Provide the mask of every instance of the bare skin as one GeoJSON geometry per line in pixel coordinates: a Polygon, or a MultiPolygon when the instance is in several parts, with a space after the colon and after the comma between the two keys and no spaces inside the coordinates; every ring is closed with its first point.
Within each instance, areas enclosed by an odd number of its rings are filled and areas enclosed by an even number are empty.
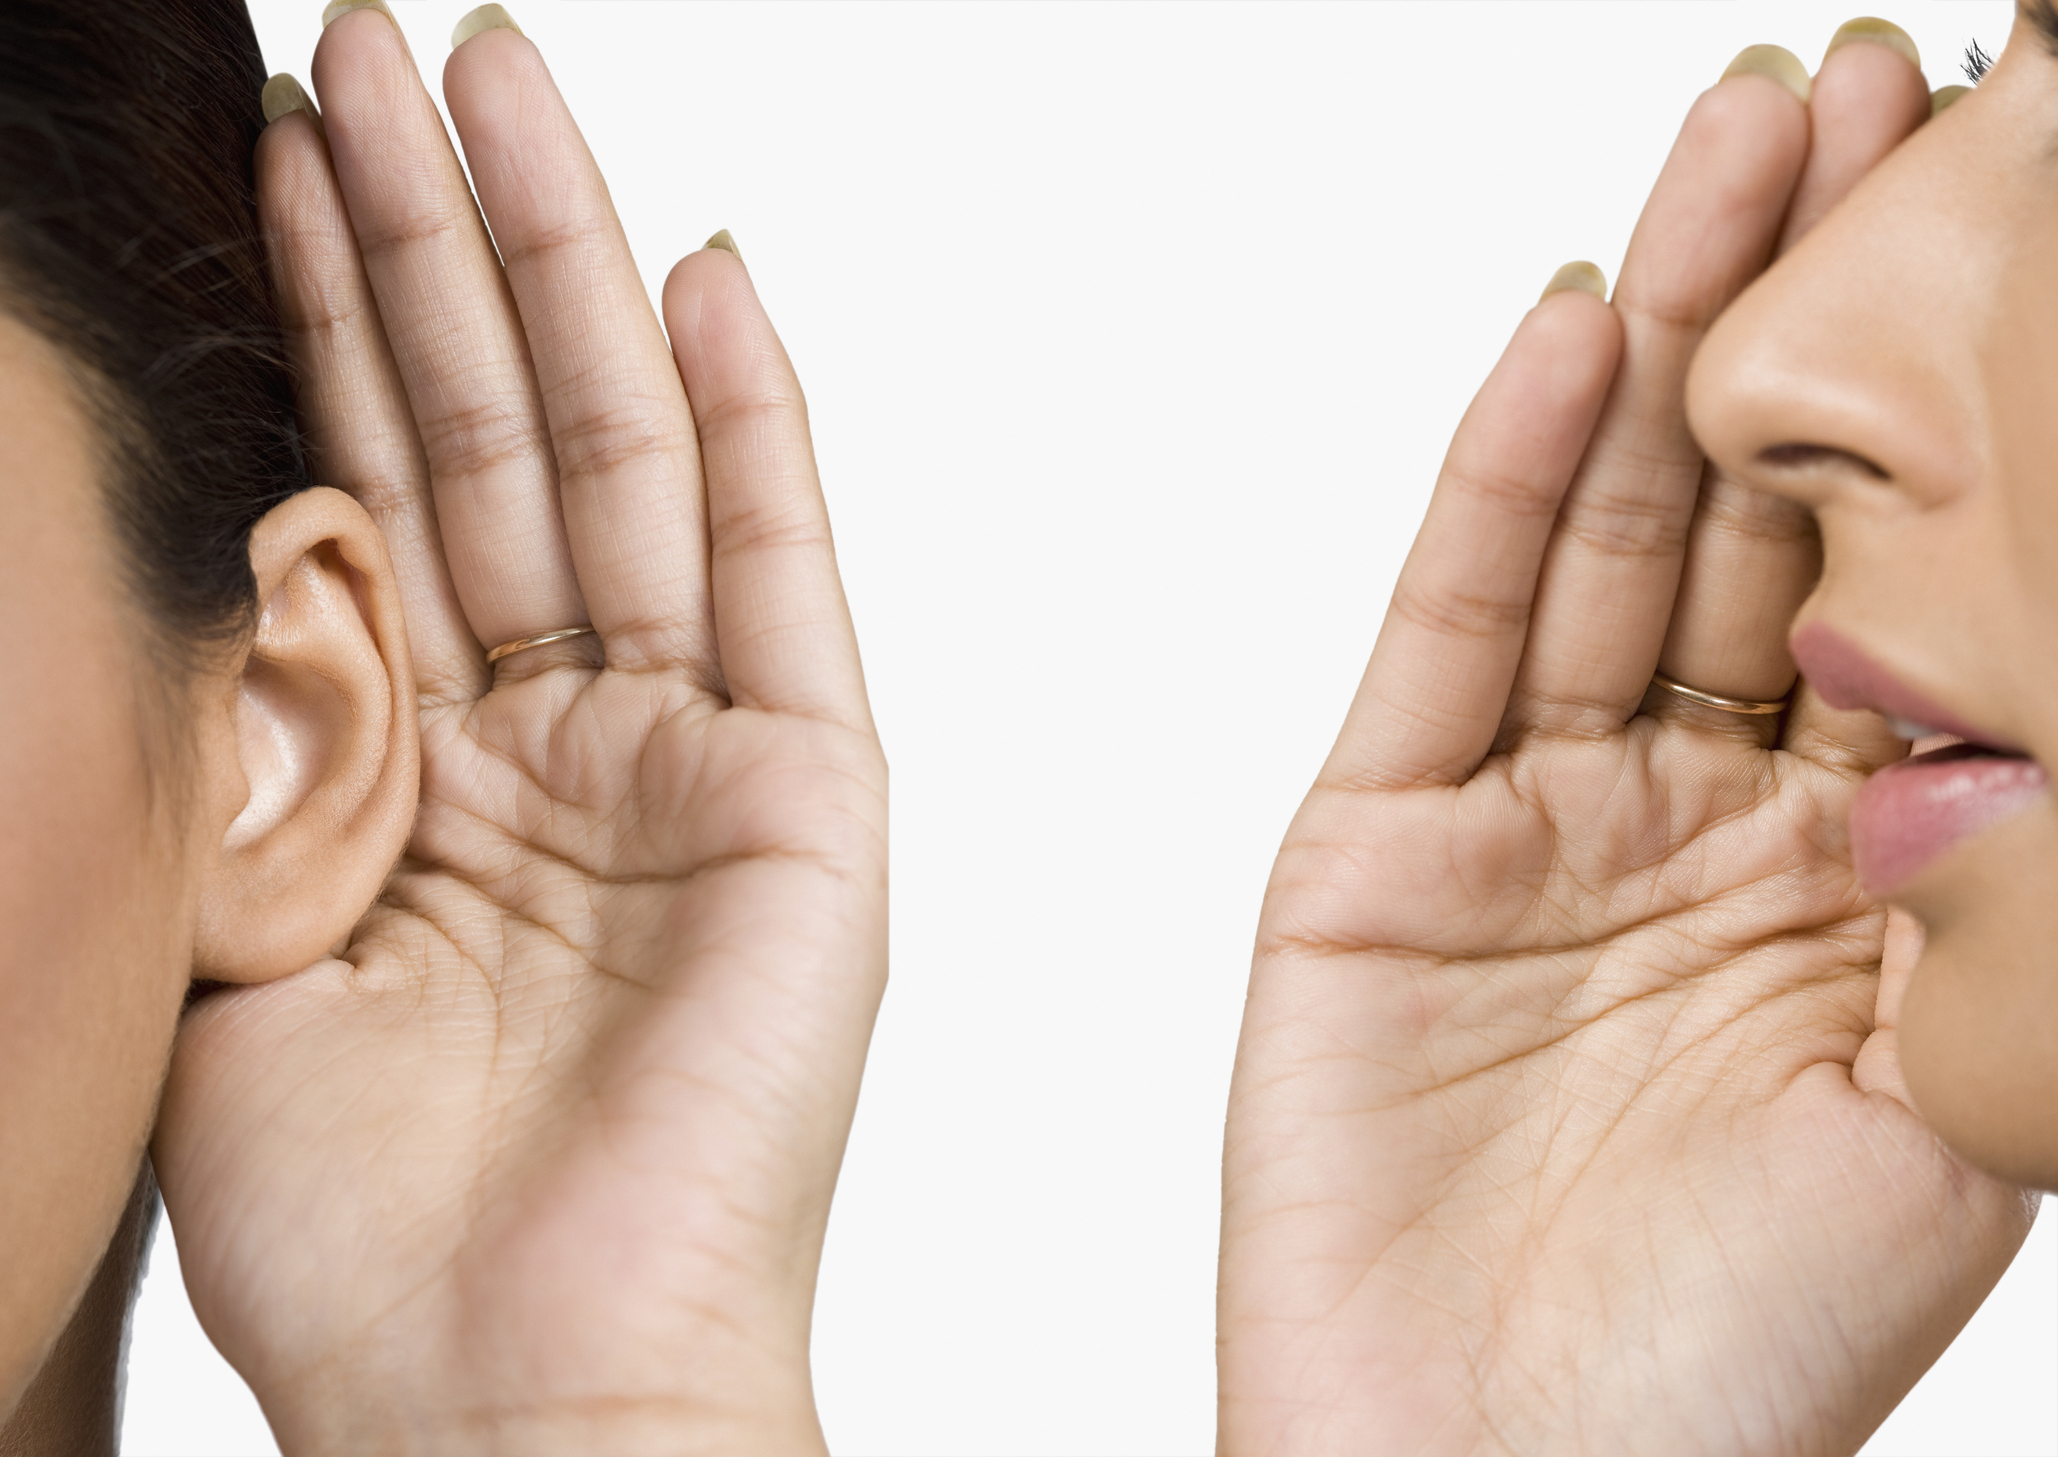
{"type": "Polygon", "coordinates": [[[137,1183],[110,1245],[67,1326],[0,1431],[0,1457],[84,1457],[118,1452],[123,1334],[142,1277],[142,1260],[157,1211],[155,1181],[146,1173],[137,1183]]]}
{"type": "Polygon", "coordinates": [[[10,659],[13,689],[0,707],[0,748],[16,766],[0,793],[0,1127],[0,1249],[0,1418],[14,1450],[93,1451],[111,1440],[113,1357],[126,1300],[118,1228],[131,1201],[184,997],[197,963],[221,979],[261,980],[305,961],[345,932],[404,844],[417,793],[412,676],[386,549],[365,511],[336,491],[305,492],[259,521],[250,550],[262,611],[254,630],[188,679],[169,677],[104,516],[96,424],[80,402],[71,365],[41,338],[8,318],[0,322],[0,614],[23,630],[10,659]]]}
{"type": "MultiPolygon", "coordinates": [[[[2058,505],[2050,484],[2058,438],[2050,403],[2058,378],[2053,322],[2058,316],[2058,200],[2051,183],[2051,138],[2058,133],[2058,15],[2025,5],[2001,61],[1976,90],[1878,167],[1827,224],[1748,292],[1714,330],[1695,368],[1690,396],[1695,431],[1728,470],[1811,511],[1821,524],[1825,571],[1801,614],[1801,631],[1832,630],[1976,734],[2022,749],[2037,766],[2058,764],[2058,688],[2047,665],[2058,622],[2058,505]]],[[[1923,923],[1928,939],[1902,1006],[1901,1058],[1917,1107],[1956,1149],[1993,1174],[2058,1190],[2058,918],[2058,815],[2047,789],[2019,811],[1955,843],[1887,893],[1923,923]]]]}
{"type": "Polygon", "coordinates": [[[443,81],[492,240],[397,29],[375,9],[335,19],[313,62],[324,128],[297,112],[271,126],[258,154],[261,199],[322,476],[362,499],[392,542],[417,664],[424,766],[420,820],[398,871],[340,953],[274,985],[210,996],[184,1024],[155,1149],[196,1310],[293,1452],[821,1451],[806,1362],[810,1309],[825,1220],[885,971],[886,777],[837,575],[798,383],[736,255],[708,249],[681,262],[665,289],[665,331],[650,310],[601,180],[533,45],[511,29],[488,29],[453,52],[443,81]],[[589,621],[598,634],[485,664],[489,646],[589,621]]]}
{"type": "Polygon", "coordinates": [[[13,659],[23,690],[9,694],[0,739],[12,763],[47,765],[45,772],[7,776],[4,809],[11,833],[0,844],[0,998],[0,1161],[36,1176],[9,1179],[0,1194],[0,1239],[23,1256],[6,1260],[0,1279],[0,1411],[12,1410],[82,1294],[111,1238],[139,1164],[185,982],[193,932],[192,893],[167,874],[189,846],[164,805],[152,803],[153,745],[134,673],[135,628],[120,597],[118,561],[98,508],[88,422],[67,387],[62,362],[43,341],[11,321],[0,323],[0,438],[5,440],[0,608],[15,622],[40,622],[13,659]],[[120,915],[126,903],[156,914],[120,915]]]}
{"type": "Polygon", "coordinates": [[[1686,427],[1685,376],[1705,329],[1755,277],[1929,114],[1920,73],[1887,45],[1856,44],[1827,59],[1810,107],[1761,74],[1729,78],[1696,102],[1640,222],[1611,305],[1573,289],[1531,311],[1460,427],[1343,735],[1287,836],[1266,898],[1230,1109],[1220,1301],[1221,1445],[1225,1453],[1829,1453],[1854,1451],[1972,1313],[2027,1231],[2029,1202],[1948,1150],[1912,1107],[1896,1044],[1912,929],[1890,923],[1853,875],[1843,830],[1851,795],[1869,772],[1906,751],[1873,714],[1832,710],[1804,685],[1785,716],[1732,716],[1649,688],[1655,671],[1736,699],[1777,700],[1795,680],[1785,634],[1817,571],[1819,544],[1806,513],[1707,463],[1686,427]]]}

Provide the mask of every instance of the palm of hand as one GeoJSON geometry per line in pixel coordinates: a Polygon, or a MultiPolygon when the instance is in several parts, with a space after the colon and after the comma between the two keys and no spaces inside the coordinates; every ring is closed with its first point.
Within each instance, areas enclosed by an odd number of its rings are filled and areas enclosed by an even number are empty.
{"type": "Polygon", "coordinates": [[[1874,1297],[1883,1263],[1905,1257],[1909,1231],[1994,1217],[1904,1102],[1891,1061],[1891,1029],[1873,1027],[1884,912],[1868,902],[1833,849],[1856,773],[1780,751],[1737,762],[1734,745],[1646,717],[1608,740],[1562,742],[1488,762],[1466,785],[1375,796],[1318,790],[1282,854],[1259,960],[1322,958],[1324,976],[1354,986],[1316,1018],[1287,1017],[1246,1034],[1290,1044],[1289,1073],[1254,1097],[1292,1117],[1319,1108],[1353,1150],[1354,1175],[1339,1189],[1332,1143],[1242,1165],[1230,1196],[1267,1206],[1235,1222],[1245,1239],[1290,1241],[1308,1257],[1286,1358],[1326,1371],[1341,1401],[1377,1370],[1431,1409],[1467,1413],[1433,1445],[1450,1450],[1635,1449],[1634,1415],[1663,1403],[1667,1444],[1696,1432],[1700,1451],[1789,1451],[1792,1437],[1859,1419],[1834,1405],[1851,1372],[1822,1367],[1893,1350],[1897,1311],[1874,1297]],[[1788,1318],[1803,1295],[1816,1321],[1788,1318]],[[1321,1256],[1304,1247],[1318,1221],[1321,1256]]]}
{"type": "Polygon", "coordinates": [[[739,1270],[782,1267],[819,1235],[829,1189],[795,1218],[785,1185],[758,1170],[793,1147],[834,1137],[801,1115],[842,1070],[819,1066],[809,1020],[849,1016],[843,945],[866,931],[884,874],[884,777],[875,742],[835,724],[729,707],[683,680],[560,666],[472,702],[424,711],[424,801],[410,853],[341,960],[200,1010],[183,1054],[210,1076],[182,1089],[189,1121],[221,1155],[195,1154],[187,1181],[224,1214],[190,1221],[215,1237],[182,1251],[195,1284],[246,1304],[220,1318],[224,1329],[266,1330],[252,1384],[294,1387],[343,1376],[388,1390],[485,1378],[520,1400],[673,1401],[678,1352],[710,1348],[709,1325],[792,1321],[739,1270]],[[798,959],[823,968],[821,983],[772,1019],[737,1003],[727,963],[798,959]],[[517,1333],[552,1323],[581,1332],[575,1356],[535,1370],[517,1333]],[[250,1226],[297,1228],[292,1244],[242,1238],[250,1226]],[[479,1369],[448,1370],[453,1349],[479,1369]]]}

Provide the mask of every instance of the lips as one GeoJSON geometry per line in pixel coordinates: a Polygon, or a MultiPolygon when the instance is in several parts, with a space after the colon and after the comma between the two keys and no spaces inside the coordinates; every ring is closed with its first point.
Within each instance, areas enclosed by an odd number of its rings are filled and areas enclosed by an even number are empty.
{"type": "Polygon", "coordinates": [[[1970,743],[1927,752],[1878,771],[1860,790],[1851,809],[1850,831],[1854,866],[1864,884],[1876,894],[1890,895],[1950,846],[2026,808],[2044,795],[2048,782],[2042,766],[2029,759],[1995,755],[1970,743]]]}
{"type": "Polygon", "coordinates": [[[1811,622],[1795,633],[1790,647],[1810,685],[1834,708],[1874,710],[1888,717],[1903,736],[1916,737],[1939,731],[1967,741],[1921,754],[1875,773],[1856,796],[1850,822],[1854,866],[1865,885],[1876,894],[1891,895],[1952,845],[2040,801],[2048,790],[2045,769],[2012,744],[1977,729],[1905,685],[1823,622],[1811,622]]]}

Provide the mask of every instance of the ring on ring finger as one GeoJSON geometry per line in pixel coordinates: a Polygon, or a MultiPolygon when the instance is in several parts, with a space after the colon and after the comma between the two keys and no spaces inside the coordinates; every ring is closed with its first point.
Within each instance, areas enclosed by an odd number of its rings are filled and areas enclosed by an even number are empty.
{"type": "Polygon", "coordinates": [[[1653,673],[1652,686],[1688,702],[1729,713],[1754,716],[1772,715],[1783,712],[1790,704],[1790,696],[1770,701],[1735,698],[1692,687],[1662,673],[1653,673]]]}
{"type": "Polygon", "coordinates": [[[593,634],[597,630],[590,625],[579,625],[550,631],[510,641],[495,647],[487,653],[486,660],[489,667],[502,659],[516,653],[558,642],[593,634]]]}

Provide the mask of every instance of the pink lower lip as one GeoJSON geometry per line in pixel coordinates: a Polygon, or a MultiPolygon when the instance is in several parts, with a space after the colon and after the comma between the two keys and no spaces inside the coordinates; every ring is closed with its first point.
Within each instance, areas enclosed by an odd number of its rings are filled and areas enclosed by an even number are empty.
{"type": "Polygon", "coordinates": [[[1890,895],[1951,845],[2027,807],[2044,795],[2048,783],[2042,766],[2031,760],[1992,756],[1959,747],[1918,756],[1877,772],[1861,789],[1851,810],[1850,829],[1855,868],[1864,884],[1876,894],[1890,895]]]}

